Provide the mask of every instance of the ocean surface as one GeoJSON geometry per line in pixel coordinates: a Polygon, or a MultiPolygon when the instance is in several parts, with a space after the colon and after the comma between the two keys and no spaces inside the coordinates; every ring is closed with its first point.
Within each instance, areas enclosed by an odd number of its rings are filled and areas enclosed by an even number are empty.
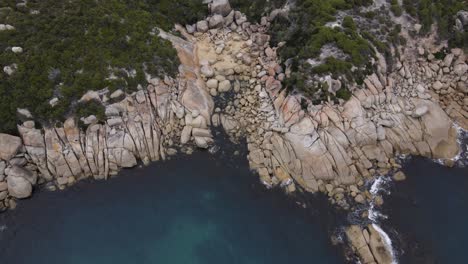
{"type": "Polygon", "coordinates": [[[207,152],[196,152],[190,156],[179,155],[171,160],[125,171],[118,176],[105,182],[82,182],[64,191],[51,192],[47,191],[36,192],[33,199],[21,201],[16,210],[0,214],[0,226],[5,226],[0,233],[0,263],[5,264],[111,264],[149,263],[153,264],[228,263],[256,264],[263,263],[344,263],[342,248],[331,245],[330,236],[337,226],[338,215],[330,209],[325,198],[320,196],[287,198],[281,190],[266,190],[249,170],[244,151],[235,156],[232,148],[212,155],[207,152]]]}
{"type": "Polygon", "coordinates": [[[389,190],[392,194],[385,196],[385,203],[381,211],[388,217],[382,224],[391,238],[397,249],[397,255],[401,264],[464,263],[468,263],[468,167],[448,168],[428,159],[414,157],[405,162],[404,171],[407,176],[406,181],[391,184],[389,190]]]}

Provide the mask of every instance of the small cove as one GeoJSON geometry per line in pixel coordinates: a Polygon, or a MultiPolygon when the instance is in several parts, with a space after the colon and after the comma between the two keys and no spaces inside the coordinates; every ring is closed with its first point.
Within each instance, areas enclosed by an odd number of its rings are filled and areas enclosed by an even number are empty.
{"type": "Polygon", "coordinates": [[[196,152],[190,156],[180,155],[168,161],[155,163],[150,166],[124,171],[119,176],[104,182],[87,181],[79,183],[64,191],[51,192],[45,191],[35,195],[33,199],[22,201],[17,209],[0,215],[0,224],[7,227],[0,235],[0,263],[28,263],[69,264],[94,263],[104,264],[135,263],[289,263],[300,262],[329,263],[344,263],[342,248],[331,246],[330,237],[340,216],[330,208],[324,197],[306,195],[307,209],[296,204],[296,198],[289,198],[280,190],[267,190],[259,183],[258,178],[249,171],[245,153],[233,155],[234,146],[212,155],[207,152],[196,152]]]}

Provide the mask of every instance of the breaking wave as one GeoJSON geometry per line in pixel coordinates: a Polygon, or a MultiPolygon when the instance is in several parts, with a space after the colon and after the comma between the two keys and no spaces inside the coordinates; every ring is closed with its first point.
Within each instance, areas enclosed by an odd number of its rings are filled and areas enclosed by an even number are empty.
{"type": "MultiPolygon", "coordinates": [[[[368,211],[368,218],[371,222],[374,228],[380,235],[383,239],[387,250],[390,252],[392,259],[392,264],[398,264],[398,262],[395,251],[393,247],[392,242],[390,238],[386,232],[379,226],[379,219],[387,219],[387,216],[378,211],[375,204],[374,199],[372,199],[368,211]]],[[[373,198],[382,193],[389,194],[388,186],[391,182],[391,178],[386,176],[379,176],[373,183],[370,189],[370,192],[373,198]]]]}

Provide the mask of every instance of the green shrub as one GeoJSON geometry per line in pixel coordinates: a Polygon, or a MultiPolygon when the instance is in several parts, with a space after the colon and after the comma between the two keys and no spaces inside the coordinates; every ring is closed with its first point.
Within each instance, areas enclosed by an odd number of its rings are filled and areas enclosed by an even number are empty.
{"type": "Polygon", "coordinates": [[[352,17],[350,16],[345,16],[343,20],[343,25],[342,23],[343,27],[344,27],[353,31],[357,30],[356,29],[356,25],[352,17]]]}
{"type": "Polygon", "coordinates": [[[306,80],[310,74],[346,74],[353,80],[353,75],[348,72],[353,65],[362,66],[366,65],[373,53],[372,49],[367,41],[359,35],[356,25],[352,17],[345,17],[343,20],[343,29],[326,27],[325,24],[335,20],[335,15],[338,10],[350,9],[361,6],[371,4],[373,1],[332,0],[328,1],[316,0],[298,0],[290,12],[288,18],[279,16],[273,21],[269,32],[272,36],[272,44],[274,45],[282,41],[286,41],[286,45],[279,49],[280,58],[284,61],[287,59],[292,59],[292,69],[295,73],[285,85],[292,89],[289,85],[310,95],[317,91],[317,87],[309,87],[306,80]],[[311,58],[314,58],[320,54],[322,47],[327,44],[334,44],[349,56],[349,60],[339,60],[335,58],[330,58],[323,64],[310,70],[310,64],[306,61],[311,58]]]}
{"type": "MultiPolygon", "coordinates": [[[[461,10],[467,10],[468,6],[466,0],[403,0],[403,7],[409,14],[416,18],[418,18],[422,26],[421,32],[419,33],[426,34],[434,23],[437,23],[439,35],[443,39],[450,39],[459,38],[458,33],[453,31],[453,26],[455,22],[454,18],[457,12],[461,10]]],[[[468,43],[466,42],[459,42],[460,46],[467,47],[468,43]]]]}
{"type": "Polygon", "coordinates": [[[17,30],[0,32],[0,65],[10,65],[14,63],[18,65],[17,71],[10,77],[0,72],[0,131],[16,131],[16,108],[28,108],[37,120],[43,123],[52,123],[56,120],[60,120],[70,114],[69,106],[89,90],[98,90],[103,88],[133,90],[140,84],[144,85],[146,81],[144,71],[154,76],[176,75],[179,63],[176,52],[168,41],[149,33],[157,27],[170,31],[175,23],[193,23],[208,14],[207,6],[200,0],[182,0],[178,1],[166,0],[155,1],[145,0],[69,0],[65,1],[45,0],[29,0],[25,6],[16,6],[16,1],[8,0],[0,2],[0,23],[13,24],[17,30]],[[7,49],[12,46],[21,46],[25,51],[20,54],[15,54],[7,49]],[[60,98],[59,105],[52,107],[47,102],[56,95],[60,98]],[[117,81],[108,79],[112,74],[118,77],[117,81]],[[135,70],[136,76],[126,74],[135,70]],[[31,10],[36,10],[39,14],[32,14],[31,10]]]}
{"type": "Polygon", "coordinates": [[[101,103],[101,102],[94,100],[89,100],[91,101],[78,103],[75,107],[74,111],[74,115],[78,118],[84,117],[85,118],[91,115],[95,115],[98,121],[103,122],[101,121],[105,121],[105,108],[101,103]]]}
{"type": "Polygon", "coordinates": [[[403,11],[399,3],[398,4],[398,0],[391,0],[391,10],[394,15],[398,17],[401,16],[403,11]]]}

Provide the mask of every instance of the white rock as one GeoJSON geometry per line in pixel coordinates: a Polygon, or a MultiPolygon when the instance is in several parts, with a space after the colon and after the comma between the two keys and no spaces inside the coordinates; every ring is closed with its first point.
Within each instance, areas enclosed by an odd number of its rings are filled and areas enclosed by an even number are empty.
{"type": "Polygon", "coordinates": [[[10,176],[5,179],[7,179],[8,189],[9,194],[14,197],[19,199],[23,199],[31,196],[32,192],[32,187],[31,183],[27,180],[21,177],[14,177],[10,176]]]}
{"type": "Polygon", "coordinates": [[[14,136],[6,134],[0,133],[0,159],[3,160],[8,161],[18,153],[22,146],[22,142],[21,138],[14,136]]]}
{"type": "Polygon", "coordinates": [[[417,92],[420,93],[424,93],[425,91],[425,89],[423,85],[420,84],[419,83],[416,87],[417,92]]]}
{"type": "Polygon", "coordinates": [[[13,25],[5,24],[0,24],[0,31],[13,30],[16,28],[12,26],[13,25]]]}
{"type": "Polygon", "coordinates": [[[421,30],[422,26],[421,24],[415,24],[414,26],[414,30],[417,32],[419,32],[421,30]]]}
{"type": "Polygon", "coordinates": [[[425,51],[423,47],[418,47],[418,51],[419,55],[423,56],[425,53],[425,51]]]}
{"type": "Polygon", "coordinates": [[[209,27],[208,26],[208,22],[204,20],[200,21],[198,21],[196,25],[197,31],[200,32],[204,33],[208,31],[209,27]]]}
{"type": "Polygon", "coordinates": [[[184,126],[184,127],[181,133],[181,144],[187,144],[185,143],[189,142],[192,130],[192,127],[190,126],[184,126]]]}
{"type": "Polygon", "coordinates": [[[209,129],[195,128],[193,128],[192,131],[192,135],[195,137],[212,137],[211,133],[209,129]]]}
{"type": "Polygon", "coordinates": [[[119,90],[114,91],[110,96],[111,99],[115,99],[119,98],[124,95],[124,93],[121,89],[117,89],[119,90]]]}
{"type": "Polygon", "coordinates": [[[464,63],[460,63],[462,64],[457,64],[454,68],[454,70],[453,70],[455,74],[459,76],[463,76],[468,70],[468,65],[464,63]]]}
{"type": "Polygon", "coordinates": [[[15,47],[17,46],[11,48],[12,52],[16,53],[19,54],[17,53],[22,53],[23,52],[23,48],[21,47],[15,47]]]}
{"type": "Polygon", "coordinates": [[[436,90],[440,90],[443,86],[443,85],[440,81],[436,81],[433,85],[433,88],[436,90]]]}
{"type": "Polygon", "coordinates": [[[445,63],[443,64],[447,67],[450,67],[454,58],[454,54],[450,53],[446,55],[443,62],[445,63]]]}
{"type": "Polygon", "coordinates": [[[224,24],[224,20],[223,16],[216,14],[217,15],[213,15],[209,20],[209,28],[219,28],[223,26],[224,24]]]}
{"type": "Polygon", "coordinates": [[[110,127],[117,126],[121,125],[123,122],[121,117],[117,117],[115,118],[114,118],[107,120],[107,123],[110,127]]]}
{"type": "Polygon", "coordinates": [[[49,104],[53,107],[57,105],[59,101],[60,100],[56,97],[52,98],[49,102],[49,104]]]}
{"type": "Polygon", "coordinates": [[[199,111],[195,109],[196,110],[192,110],[191,114],[193,119],[194,118],[195,118],[199,116],[200,114],[200,112],[199,111]]]}
{"type": "Polygon", "coordinates": [[[33,185],[35,185],[37,182],[37,174],[32,172],[27,169],[14,165],[12,167],[5,170],[5,172],[8,176],[9,177],[18,177],[26,179],[29,182],[33,185]]]}
{"type": "Polygon", "coordinates": [[[231,90],[231,84],[229,80],[225,80],[219,83],[218,91],[222,93],[223,92],[227,92],[231,90]]]}
{"type": "Polygon", "coordinates": [[[201,70],[201,72],[205,77],[209,78],[213,77],[215,73],[213,69],[208,65],[203,65],[200,70],[201,70]]]}
{"type": "Polygon", "coordinates": [[[218,14],[223,16],[227,16],[231,11],[232,9],[229,3],[229,0],[213,0],[213,1],[210,6],[211,8],[211,13],[214,14],[218,14]]]}
{"type": "Polygon", "coordinates": [[[421,106],[416,107],[416,108],[413,112],[412,116],[416,118],[422,117],[424,115],[429,111],[429,108],[427,106],[423,105],[421,106]]]}
{"type": "Polygon", "coordinates": [[[211,79],[207,81],[206,84],[209,89],[217,89],[218,87],[218,80],[216,79],[211,79]]]}
{"type": "Polygon", "coordinates": [[[17,65],[15,64],[11,64],[13,65],[4,66],[3,71],[9,76],[10,76],[16,71],[17,67],[17,65]]]}
{"type": "Polygon", "coordinates": [[[119,116],[120,114],[118,109],[112,105],[110,105],[106,107],[105,111],[105,115],[109,117],[115,116],[119,116]]]}
{"type": "Polygon", "coordinates": [[[89,90],[83,95],[79,101],[80,102],[87,102],[93,100],[100,101],[100,97],[98,92],[91,90],[89,90]]]}
{"type": "Polygon", "coordinates": [[[80,120],[86,125],[93,124],[97,122],[97,117],[95,115],[91,115],[87,117],[82,117],[80,120]]]}
{"type": "Polygon", "coordinates": [[[21,108],[17,108],[17,113],[21,116],[25,118],[31,118],[33,117],[31,113],[28,109],[21,108]]]}
{"type": "Polygon", "coordinates": [[[196,25],[186,25],[186,27],[187,33],[192,34],[196,31],[196,25]]]}

